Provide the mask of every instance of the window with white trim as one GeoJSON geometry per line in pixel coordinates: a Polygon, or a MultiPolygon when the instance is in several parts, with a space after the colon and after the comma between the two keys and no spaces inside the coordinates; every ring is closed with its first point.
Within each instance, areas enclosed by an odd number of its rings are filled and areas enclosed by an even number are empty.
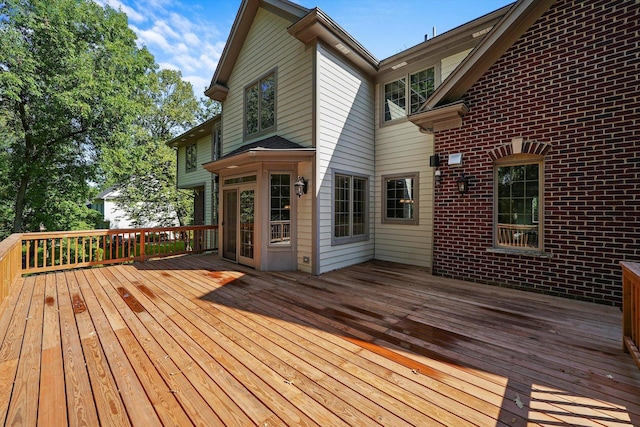
{"type": "Polygon", "coordinates": [[[338,244],[347,243],[364,240],[368,239],[368,178],[354,175],[339,173],[334,173],[333,179],[334,185],[333,216],[333,225],[332,244],[338,244]]]}
{"type": "Polygon", "coordinates": [[[435,68],[432,67],[409,75],[388,83],[384,84],[384,122],[390,121],[406,117],[409,114],[416,113],[429,96],[435,91],[435,68]],[[409,84],[405,84],[408,80],[409,84]]]}
{"type": "Polygon", "coordinates": [[[256,81],[245,88],[245,125],[244,130],[245,136],[251,136],[275,129],[275,110],[276,88],[276,80],[275,71],[271,73],[256,81]]]}
{"type": "Polygon", "coordinates": [[[543,187],[542,183],[543,171],[543,163],[540,156],[524,155],[516,155],[501,159],[494,164],[495,224],[495,247],[510,248],[524,250],[542,250],[542,221],[541,219],[543,187]]]}
{"type": "Polygon", "coordinates": [[[414,225],[418,224],[418,213],[419,209],[418,200],[418,189],[419,173],[413,173],[398,175],[390,175],[382,177],[382,189],[383,193],[382,197],[383,203],[382,222],[387,223],[410,224],[414,225]]]}

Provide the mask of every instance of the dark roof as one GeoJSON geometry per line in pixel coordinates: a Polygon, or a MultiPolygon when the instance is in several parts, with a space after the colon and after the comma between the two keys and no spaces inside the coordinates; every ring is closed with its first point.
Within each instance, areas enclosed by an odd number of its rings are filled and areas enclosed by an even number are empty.
{"type": "Polygon", "coordinates": [[[224,159],[256,149],[275,150],[283,150],[300,149],[305,147],[277,135],[242,146],[222,157],[224,159]]]}
{"type": "Polygon", "coordinates": [[[116,190],[116,186],[112,186],[104,190],[95,196],[94,199],[104,199],[104,198],[115,190],[116,190]]]}

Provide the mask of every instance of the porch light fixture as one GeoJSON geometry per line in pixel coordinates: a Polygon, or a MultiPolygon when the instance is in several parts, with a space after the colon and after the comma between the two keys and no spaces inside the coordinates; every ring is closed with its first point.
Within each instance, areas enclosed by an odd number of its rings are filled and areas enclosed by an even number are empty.
{"type": "Polygon", "coordinates": [[[435,183],[438,185],[442,183],[443,177],[442,172],[440,169],[436,169],[435,174],[435,183]]]}
{"type": "Polygon", "coordinates": [[[467,177],[462,174],[459,177],[456,182],[458,191],[460,194],[464,194],[468,193],[469,189],[469,182],[468,177],[467,177]]]}
{"type": "Polygon", "coordinates": [[[299,199],[302,195],[307,193],[307,182],[302,176],[298,176],[296,181],[294,184],[295,189],[295,193],[299,199]]]}

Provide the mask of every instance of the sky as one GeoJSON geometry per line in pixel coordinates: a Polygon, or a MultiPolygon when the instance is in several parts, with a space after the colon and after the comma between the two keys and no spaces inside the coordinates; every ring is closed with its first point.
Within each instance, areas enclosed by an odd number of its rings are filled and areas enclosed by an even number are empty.
{"type": "MultiPolygon", "coordinates": [[[[154,56],[160,68],[180,70],[184,80],[192,83],[196,97],[204,97],[203,92],[209,85],[235,19],[241,0],[95,0],[101,4],[107,4],[126,13],[130,28],[137,34],[139,46],[145,46],[154,56]]],[[[512,0],[309,0],[295,0],[296,3],[307,8],[319,7],[378,59],[382,60],[424,41],[425,34],[432,38],[433,27],[440,34],[511,3],[512,0]]]]}

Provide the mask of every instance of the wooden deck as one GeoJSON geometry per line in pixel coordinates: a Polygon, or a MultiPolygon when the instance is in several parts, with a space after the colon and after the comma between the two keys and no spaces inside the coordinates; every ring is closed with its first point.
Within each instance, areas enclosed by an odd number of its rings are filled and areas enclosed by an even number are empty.
{"type": "Polygon", "coordinates": [[[260,273],[223,262],[211,255],[194,255],[137,264],[71,271],[26,277],[13,288],[0,313],[0,424],[29,426],[94,425],[237,425],[242,426],[315,425],[328,426],[351,425],[469,425],[640,426],[640,372],[622,349],[619,309],[434,277],[418,269],[376,261],[315,277],[300,273],[260,273]]]}

